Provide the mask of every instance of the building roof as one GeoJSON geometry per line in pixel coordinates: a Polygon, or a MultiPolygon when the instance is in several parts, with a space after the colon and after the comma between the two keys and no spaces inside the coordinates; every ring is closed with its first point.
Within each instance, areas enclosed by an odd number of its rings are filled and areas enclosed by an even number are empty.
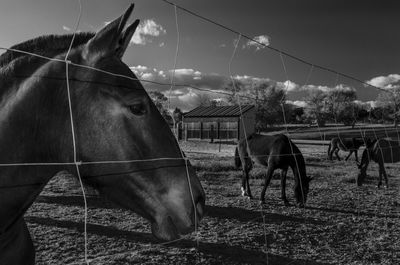
{"type": "Polygon", "coordinates": [[[243,105],[239,107],[238,105],[233,105],[235,106],[217,106],[219,107],[213,106],[204,107],[202,106],[198,107],[184,114],[185,119],[186,118],[193,117],[237,117],[255,107],[254,105],[243,105]]]}

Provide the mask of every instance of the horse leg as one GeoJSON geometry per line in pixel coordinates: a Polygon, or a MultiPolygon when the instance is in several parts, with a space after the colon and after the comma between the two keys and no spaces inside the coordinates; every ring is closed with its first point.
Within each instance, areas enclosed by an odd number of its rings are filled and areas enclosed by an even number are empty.
{"type": "Polygon", "coordinates": [[[357,163],[358,161],[358,151],[356,150],[354,151],[355,155],[355,159],[357,163]]]}
{"type": "Polygon", "coordinates": [[[269,163],[267,170],[266,176],[265,176],[263,188],[260,197],[260,201],[262,204],[265,203],[265,196],[266,190],[272,178],[274,170],[273,166],[269,163]]]}
{"type": "Polygon", "coordinates": [[[0,250],[0,264],[5,265],[35,265],[35,252],[32,240],[26,224],[24,220],[20,220],[18,225],[11,228],[16,230],[9,233],[10,237],[5,239],[7,242],[0,250]]]}
{"type": "Polygon", "coordinates": [[[350,150],[349,154],[348,155],[345,159],[345,161],[347,161],[353,152],[353,150],[350,150]]]}
{"type": "Polygon", "coordinates": [[[329,144],[328,151],[328,159],[331,160],[332,160],[332,153],[333,149],[331,149],[331,144],[329,144]]]}
{"type": "Polygon", "coordinates": [[[283,201],[285,206],[290,206],[290,204],[286,197],[286,180],[288,168],[286,168],[281,170],[281,198],[283,201]]]}
{"type": "Polygon", "coordinates": [[[244,196],[245,196],[246,184],[246,175],[248,174],[245,168],[243,170],[241,188],[241,195],[244,196]]]}
{"type": "Polygon", "coordinates": [[[252,196],[249,182],[249,172],[247,172],[246,177],[246,188],[247,186],[246,193],[247,195],[251,200],[252,196]]]}
{"type": "Polygon", "coordinates": [[[339,150],[339,148],[337,148],[334,153],[335,153],[336,156],[339,162],[341,160],[338,154],[339,150]]]}
{"type": "Polygon", "coordinates": [[[252,198],[249,182],[249,173],[250,169],[246,167],[243,171],[242,180],[241,195],[245,197],[248,196],[246,197],[252,198]]]}
{"type": "Polygon", "coordinates": [[[384,163],[380,163],[379,166],[379,178],[378,189],[382,184],[382,174],[385,179],[385,188],[388,188],[388,180],[386,171],[384,165],[384,163]]]}

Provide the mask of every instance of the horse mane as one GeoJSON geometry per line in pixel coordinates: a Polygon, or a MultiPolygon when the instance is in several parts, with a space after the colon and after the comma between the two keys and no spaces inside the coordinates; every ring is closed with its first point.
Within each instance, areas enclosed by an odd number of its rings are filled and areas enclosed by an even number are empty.
{"type": "MultiPolygon", "coordinates": [[[[12,46],[11,49],[22,50],[31,53],[37,54],[43,56],[56,55],[61,53],[65,51],[69,48],[71,41],[73,37],[73,34],[67,34],[65,35],[46,35],[31,39],[18,44],[12,46]]],[[[0,68],[6,67],[13,61],[22,57],[31,56],[23,53],[8,50],[0,56],[0,68]]],[[[72,47],[73,48],[85,43],[94,36],[94,33],[84,32],[86,33],[77,33],[73,42],[72,47]]]]}
{"type": "Polygon", "coordinates": [[[257,133],[254,133],[250,134],[247,138],[247,140],[251,140],[252,139],[257,135],[259,135],[257,133]]]}
{"type": "MultiPolygon", "coordinates": [[[[35,56],[15,51],[7,50],[6,52],[0,55],[0,98],[4,95],[14,86],[10,85],[15,82],[16,78],[24,78],[34,73],[36,69],[46,62],[46,61],[35,56]],[[26,64],[31,64],[35,62],[35,67],[28,68],[26,64]],[[18,74],[22,70],[25,74],[21,76],[18,74]]],[[[70,46],[73,36],[73,34],[67,34],[65,35],[46,35],[31,39],[13,46],[10,48],[52,58],[67,51],[70,46]]],[[[88,42],[94,35],[94,33],[77,33],[71,47],[74,48],[88,42]]]]}
{"type": "Polygon", "coordinates": [[[366,142],[366,148],[368,149],[374,146],[374,144],[380,139],[376,138],[371,141],[369,138],[369,141],[366,142]]]}

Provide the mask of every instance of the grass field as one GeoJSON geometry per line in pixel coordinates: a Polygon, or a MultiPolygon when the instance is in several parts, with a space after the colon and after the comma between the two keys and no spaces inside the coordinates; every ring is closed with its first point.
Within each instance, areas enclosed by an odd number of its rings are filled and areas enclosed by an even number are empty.
{"type": "MultiPolygon", "coordinates": [[[[310,264],[400,264],[400,192],[399,164],[387,165],[390,189],[376,189],[378,169],[374,163],[370,166],[366,183],[361,187],[355,186],[355,178],[358,172],[353,156],[348,162],[330,161],[326,160],[326,145],[298,145],[306,158],[307,174],[315,178],[310,186],[309,200],[305,209],[284,206],[280,199],[280,179],[273,179],[266,195],[266,205],[261,208],[256,199],[251,201],[240,196],[240,172],[233,167],[233,145],[198,142],[185,142],[181,145],[197,171],[206,192],[206,215],[202,221],[197,236],[193,234],[178,242],[164,245],[160,244],[152,237],[147,221],[130,212],[118,209],[111,204],[97,197],[93,192],[88,199],[89,207],[88,225],[89,257],[94,260],[90,264],[310,264]]],[[[50,182],[25,216],[37,249],[37,264],[83,264],[83,201],[79,187],[67,175],[59,175],[50,182]]],[[[256,167],[252,172],[251,186],[254,196],[259,197],[264,169],[256,167]]],[[[293,179],[290,171],[288,177],[288,198],[293,205],[293,179]]]]}

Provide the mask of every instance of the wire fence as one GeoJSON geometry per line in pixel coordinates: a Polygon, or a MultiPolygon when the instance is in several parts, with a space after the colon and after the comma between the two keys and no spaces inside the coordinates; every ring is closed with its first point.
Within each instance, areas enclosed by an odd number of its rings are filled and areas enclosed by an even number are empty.
{"type": "MultiPolygon", "coordinates": [[[[94,71],[116,77],[142,82],[146,82],[164,86],[170,87],[169,92],[175,87],[182,87],[196,89],[194,90],[229,96],[236,97],[240,110],[240,117],[243,117],[241,99],[244,99],[261,102],[258,98],[240,94],[214,90],[198,87],[191,84],[179,84],[175,83],[175,72],[179,54],[180,36],[179,29],[178,10],[199,18],[212,24],[238,35],[238,38],[228,65],[229,75],[236,91],[235,80],[232,73],[231,68],[240,39],[243,38],[254,42],[279,54],[286,80],[290,80],[288,74],[285,63],[284,56],[286,56],[310,67],[304,86],[308,84],[312,74],[313,69],[317,68],[336,75],[336,86],[340,76],[356,81],[365,86],[369,86],[379,90],[384,90],[384,89],[374,86],[348,74],[318,65],[269,45],[266,45],[251,37],[238,31],[185,8],[167,0],[160,0],[160,1],[173,6],[175,18],[177,34],[177,43],[172,75],[169,83],[164,83],[141,79],[135,77],[123,75],[88,66],[75,63],[69,60],[69,55],[72,49],[75,36],[79,27],[82,15],[82,4],[79,0],[79,14],[77,18],[73,37],[64,59],[59,59],[12,48],[0,47],[0,49],[10,52],[20,53],[48,60],[54,62],[65,64],[66,69],[65,78],[35,75],[23,76],[12,76],[15,78],[29,78],[51,79],[66,82],[67,86],[67,91],[73,150],[73,161],[63,162],[17,163],[0,163],[0,167],[41,166],[74,166],[79,181],[83,196],[84,204],[84,246],[85,244],[84,257],[86,265],[99,258],[90,259],[88,255],[87,221],[88,217],[86,196],[80,171],[80,167],[84,165],[102,165],[136,163],[163,161],[178,161],[177,166],[186,168],[186,176],[195,214],[197,213],[189,175],[188,159],[183,153],[182,149],[180,149],[181,157],[168,157],[149,159],[137,159],[121,161],[79,161],[78,158],[75,123],[73,114],[70,85],[71,82],[79,82],[96,83],[96,81],[88,80],[80,80],[69,76],[69,67],[72,66],[94,71]]],[[[264,251],[268,254],[268,244],[266,226],[266,213],[261,205],[260,210],[261,216],[249,221],[251,222],[262,219],[264,230],[264,251]]],[[[86,178],[132,173],[137,172],[140,168],[136,171],[122,172],[110,172],[106,174],[91,176],[83,176],[86,178]]],[[[285,116],[285,109],[284,102],[281,102],[283,117],[286,133],[290,137],[287,120],[285,116]]],[[[11,188],[34,185],[42,185],[45,183],[27,183],[13,186],[2,186],[0,189],[11,188]]],[[[388,148],[391,152],[392,161],[396,160],[392,150],[399,147],[390,145],[389,147],[382,147],[381,150],[388,148]]],[[[197,217],[195,216],[195,238],[198,246],[199,244],[199,239],[197,235],[197,217]]],[[[174,243],[188,238],[188,236],[184,236],[180,239],[159,244],[164,245],[174,243]]],[[[291,154],[284,154],[278,156],[296,156],[302,153],[296,153],[291,146],[291,154]]],[[[312,152],[306,152],[302,155],[314,155],[320,153],[312,152]]],[[[323,141],[322,129],[317,125],[317,127],[323,141]]],[[[103,82],[97,82],[100,84],[110,86],[116,86],[103,82]]],[[[171,109],[170,102],[170,98],[168,98],[168,109],[171,109]]],[[[245,128],[244,132],[246,141],[248,136],[245,128]]],[[[374,135],[378,135],[374,128],[372,128],[374,135]]],[[[337,128],[337,133],[340,140],[339,128],[337,128]]],[[[385,133],[389,138],[389,134],[385,128],[385,133]]],[[[269,157],[275,155],[263,155],[263,157],[269,157]]],[[[296,159],[296,166],[299,171],[299,166],[296,159]]],[[[301,190],[303,198],[305,193],[301,190]]],[[[304,217],[304,223],[306,223],[306,217],[304,217]]],[[[214,154],[205,152],[204,154],[214,154]]],[[[268,255],[266,261],[268,265],[268,255]]],[[[396,129],[398,136],[400,135],[396,129]]],[[[359,206],[358,202],[357,211],[359,206]]]]}

